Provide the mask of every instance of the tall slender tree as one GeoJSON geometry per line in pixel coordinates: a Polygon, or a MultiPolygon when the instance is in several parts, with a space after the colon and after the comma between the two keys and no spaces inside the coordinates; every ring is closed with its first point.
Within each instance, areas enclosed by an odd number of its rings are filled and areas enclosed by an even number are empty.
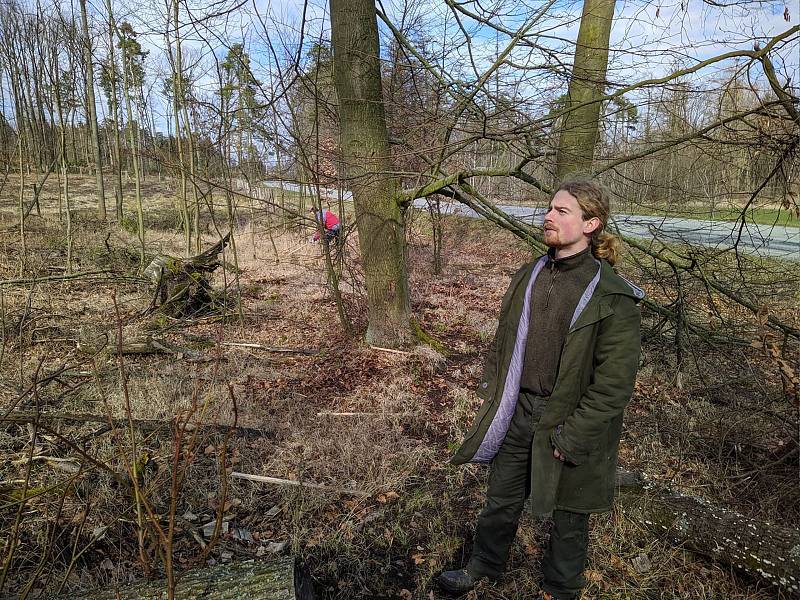
{"type": "Polygon", "coordinates": [[[86,0],[80,0],[81,19],[83,32],[85,74],[87,117],[89,124],[96,178],[96,189],[98,205],[98,216],[104,222],[107,218],[102,164],[94,87],[94,70],[91,38],[89,29],[86,0]]]}
{"type": "Polygon", "coordinates": [[[52,47],[51,52],[51,67],[49,71],[50,81],[58,120],[59,132],[59,145],[61,182],[62,188],[61,193],[63,197],[66,217],[65,222],[66,232],[66,270],[68,274],[72,274],[73,252],[73,241],[72,210],[70,190],[70,182],[67,157],[67,147],[66,124],[64,113],[62,94],[61,72],[57,51],[52,47]]]}
{"type": "Polygon", "coordinates": [[[368,299],[368,327],[366,337],[369,344],[396,348],[413,340],[406,266],[404,215],[398,202],[398,181],[391,173],[391,155],[383,105],[378,32],[374,0],[330,0],[331,24],[335,71],[335,86],[338,98],[342,150],[347,180],[354,196],[355,210],[368,299]]]}
{"type": "Polygon", "coordinates": [[[138,146],[135,141],[133,111],[132,88],[141,84],[144,74],[141,62],[145,55],[142,51],[135,32],[129,23],[123,22],[119,29],[119,46],[122,52],[122,77],[127,116],[128,141],[135,180],[135,194],[137,217],[137,229],[139,240],[140,268],[145,268],[145,231],[141,190],[141,179],[138,146]]]}
{"type": "Polygon", "coordinates": [[[119,115],[119,79],[116,55],[116,23],[111,0],[106,0],[106,6],[108,21],[108,29],[109,45],[107,62],[104,66],[101,77],[101,86],[104,90],[108,99],[111,112],[114,138],[113,157],[115,177],[115,209],[117,221],[121,223],[123,216],[123,200],[122,179],[121,146],[120,132],[121,126],[119,115]]]}
{"type": "Polygon", "coordinates": [[[169,29],[173,26],[169,22],[167,35],[170,60],[173,72],[171,81],[177,155],[180,180],[179,205],[181,209],[184,231],[185,252],[187,257],[192,254],[192,222],[190,218],[187,196],[187,175],[185,165],[183,138],[184,132],[181,123],[181,116],[183,105],[186,101],[187,91],[187,79],[184,72],[180,32],[180,11],[179,0],[171,0],[171,19],[174,24],[174,50],[169,37],[169,29]]]}
{"type": "Polygon", "coordinates": [[[253,128],[257,117],[256,98],[256,91],[260,84],[253,75],[250,68],[250,57],[241,43],[235,43],[230,49],[220,66],[224,80],[223,87],[221,91],[228,120],[236,139],[236,159],[240,169],[247,175],[251,175],[256,158],[253,152],[253,128]]]}

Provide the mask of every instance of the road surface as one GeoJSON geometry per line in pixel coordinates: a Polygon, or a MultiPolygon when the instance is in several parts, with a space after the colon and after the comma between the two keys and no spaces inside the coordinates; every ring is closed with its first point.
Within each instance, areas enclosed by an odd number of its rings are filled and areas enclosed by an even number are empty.
{"type": "MultiPolygon", "coordinates": [[[[618,214],[614,216],[614,222],[623,235],[648,240],[656,239],[662,242],[669,243],[699,245],[719,250],[732,249],[738,243],[738,247],[741,251],[762,256],[771,256],[800,261],[800,228],[774,225],[763,225],[747,223],[741,228],[741,222],[713,221],[673,217],[665,217],[618,214]]],[[[500,209],[526,223],[542,225],[546,209],[527,207],[497,205],[500,209]]],[[[442,212],[477,218],[478,214],[460,203],[442,203],[442,212]]],[[[414,203],[415,208],[427,208],[426,199],[417,199],[414,203]]]]}
{"type": "MultiPolygon", "coordinates": [[[[657,240],[665,243],[697,245],[720,250],[730,250],[737,245],[740,251],[761,256],[771,256],[800,262],[800,228],[775,225],[763,225],[747,223],[741,228],[741,222],[715,221],[684,218],[618,214],[614,216],[614,223],[623,235],[646,240],[657,240]]],[[[545,208],[498,205],[500,209],[526,223],[542,225],[545,208]]],[[[473,210],[459,203],[443,203],[442,212],[446,214],[457,214],[469,217],[480,217],[473,210]]],[[[337,190],[322,188],[321,193],[330,200],[338,198],[337,190]]],[[[413,204],[414,208],[425,209],[428,205],[426,199],[416,199],[413,204]]],[[[300,191],[300,185],[288,182],[283,184],[285,190],[300,191]]],[[[281,182],[273,181],[259,182],[267,187],[279,187],[281,182]]],[[[353,197],[349,191],[343,191],[343,198],[348,201],[353,197]]]]}

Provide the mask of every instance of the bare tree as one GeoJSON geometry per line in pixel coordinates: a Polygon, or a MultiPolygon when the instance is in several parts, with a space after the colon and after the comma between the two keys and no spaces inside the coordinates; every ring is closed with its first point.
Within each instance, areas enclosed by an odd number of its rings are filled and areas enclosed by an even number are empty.
{"type": "Polygon", "coordinates": [[[383,106],[377,25],[374,2],[370,0],[331,0],[331,23],[335,70],[335,83],[338,99],[343,154],[347,181],[353,192],[359,238],[369,305],[369,322],[366,337],[368,342],[379,346],[398,347],[413,339],[406,268],[404,217],[397,199],[398,182],[391,174],[391,156],[383,106]]]}
{"type": "Polygon", "coordinates": [[[114,137],[113,158],[115,177],[115,206],[117,222],[121,224],[123,217],[123,200],[120,125],[119,110],[119,92],[118,88],[119,78],[116,55],[117,35],[117,27],[112,5],[112,0],[105,0],[108,22],[108,31],[109,41],[108,56],[101,80],[101,85],[105,88],[112,114],[113,135],[114,137]]]}
{"type": "Polygon", "coordinates": [[[98,216],[103,222],[107,218],[102,164],[94,86],[94,69],[92,47],[86,4],[86,0],[80,0],[81,18],[83,33],[84,55],[87,117],[91,131],[92,150],[95,168],[96,182],[96,190],[98,206],[98,216]]]}

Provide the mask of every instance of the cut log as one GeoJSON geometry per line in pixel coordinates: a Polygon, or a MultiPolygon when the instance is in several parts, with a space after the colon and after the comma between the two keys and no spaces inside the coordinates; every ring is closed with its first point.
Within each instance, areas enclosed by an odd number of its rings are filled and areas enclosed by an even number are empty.
{"type": "Polygon", "coordinates": [[[715,506],[706,500],[650,484],[634,473],[620,471],[617,475],[617,483],[620,490],[619,499],[623,512],[641,522],[653,533],[687,549],[734,568],[792,594],[800,594],[800,531],[756,520],[730,510],[715,506]]]}
{"type": "MultiPolygon", "coordinates": [[[[313,593],[308,576],[298,567],[293,557],[284,557],[270,561],[251,561],[189,570],[178,577],[174,597],[178,600],[210,599],[217,600],[313,600],[313,593]]],[[[168,598],[166,580],[141,582],[119,587],[110,586],[80,595],[70,594],[69,598],[82,598],[86,600],[117,600],[164,599],[168,598]]]]}

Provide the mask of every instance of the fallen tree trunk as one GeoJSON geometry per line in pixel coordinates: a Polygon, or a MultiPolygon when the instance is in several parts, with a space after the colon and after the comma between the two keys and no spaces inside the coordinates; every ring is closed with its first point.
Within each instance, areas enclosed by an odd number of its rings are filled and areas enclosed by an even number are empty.
{"type": "Polygon", "coordinates": [[[204,360],[215,360],[212,356],[196,350],[176,345],[163,338],[158,338],[148,335],[138,335],[126,337],[124,333],[121,342],[116,341],[112,333],[108,331],[99,333],[95,331],[79,333],[78,342],[78,350],[86,354],[95,354],[105,349],[114,354],[128,355],[151,354],[173,354],[181,358],[197,361],[204,360]]]}
{"type": "Polygon", "coordinates": [[[649,484],[636,473],[621,471],[616,475],[622,511],[642,523],[656,535],[666,537],[670,542],[730,566],[792,594],[800,593],[800,531],[756,520],[730,510],[715,506],[706,500],[649,484]]]}
{"type": "MultiPolygon", "coordinates": [[[[93,432],[92,436],[96,436],[111,430],[112,426],[119,429],[126,429],[131,422],[134,427],[145,433],[150,433],[162,430],[173,430],[177,424],[175,420],[145,419],[109,418],[103,415],[85,414],[55,414],[23,412],[13,412],[0,416],[0,423],[8,425],[20,425],[30,423],[61,423],[84,424],[96,423],[102,425],[101,430],[93,432]]],[[[274,430],[229,425],[216,423],[199,423],[189,422],[186,426],[187,431],[198,429],[205,431],[211,431],[248,437],[273,438],[275,434],[274,430]]]]}
{"type": "MultiPolygon", "coordinates": [[[[296,564],[293,557],[285,557],[272,561],[253,561],[193,569],[177,577],[174,599],[179,600],[193,600],[199,598],[231,599],[288,600],[313,600],[313,594],[309,578],[296,564]]],[[[82,598],[86,600],[117,600],[168,599],[166,580],[140,582],[121,587],[108,586],[101,590],[92,591],[79,595],[71,594],[69,598],[82,598]]]]}

